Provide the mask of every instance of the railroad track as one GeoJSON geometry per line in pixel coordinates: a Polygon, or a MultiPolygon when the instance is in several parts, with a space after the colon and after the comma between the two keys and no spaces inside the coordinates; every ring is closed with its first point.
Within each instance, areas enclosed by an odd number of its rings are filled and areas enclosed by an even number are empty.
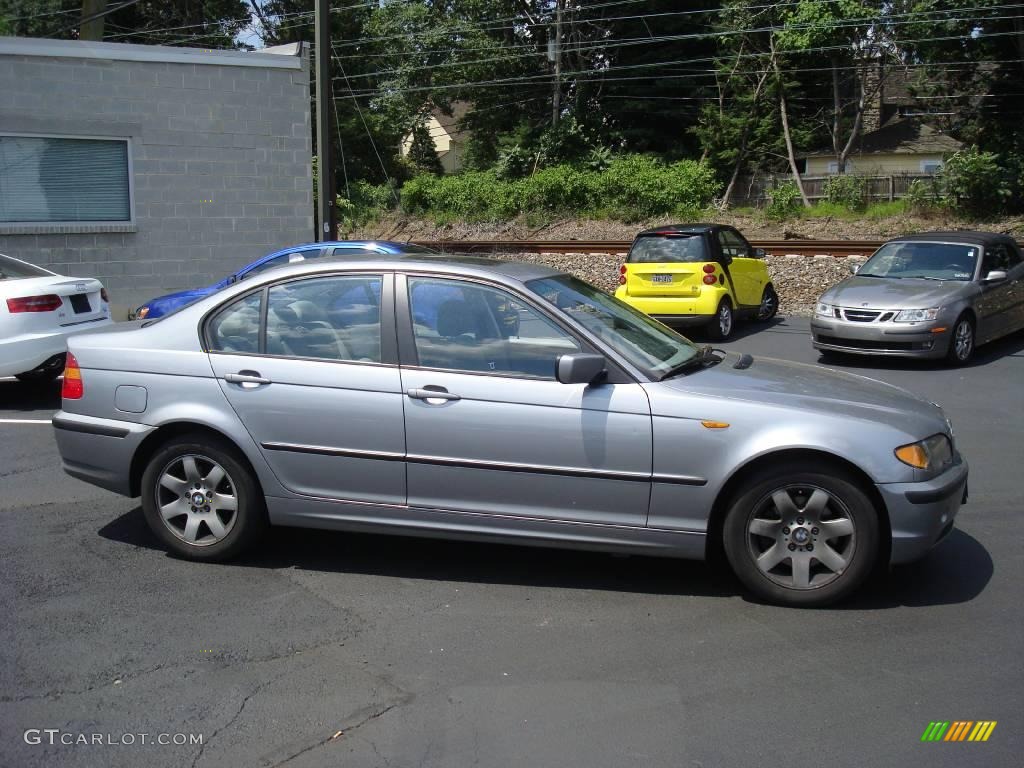
{"type": "MultiPolygon", "coordinates": [[[[632,241],[536,240],[506,240],[484,241],[458,240],[434,240],[430,241],[415,241],[419,244],[445,252],[471,254],[505,253],[602,254],[626,254],[632,241]]],[[[868,257],[881,245],[883,241],[821,240],[772,240],[768,241],[750,241],[755,248],[763,248],[770,256],[782,256],[786,255],[808,257],[822,256],[840,258],[854,256],[868,257]]]]}

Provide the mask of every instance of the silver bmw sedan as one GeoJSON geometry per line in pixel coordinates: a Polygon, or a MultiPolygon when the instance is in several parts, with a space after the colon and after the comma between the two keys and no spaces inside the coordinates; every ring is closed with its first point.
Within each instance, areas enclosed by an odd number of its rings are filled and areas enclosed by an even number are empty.
{"type": "Polygon", "coordinates": [[[819,298],[811,325],[814,347],[825,356],[841,353],[946,359],[951,365],[963,365],[971,359],[976,346],[1024,328],[1024,260],[1014,238],[1002,234],[960,231],[927,233],[899,238],[886,243],[852,276],[831,287],[819,298]]]}
{"type": "Polygon", "coordinates": [[[919,559],[950,532],[966,491],[968,469],[941,408],[891,385],[826,369],[703,348],[584,282],[546,267],[484,259],[412,255],[309,262],[273,269],[155,321],[139,321],[70,339],[62,409],[52,420],[67,473],[130,497],[139,497],[151,531],[170,551],[194,560],[224,560],[253,545],[270,526],[299,526],[567,547],[699,559],[722,548],[740,580],[760,599],[796,606],[824,605],[852,593],[875,566],[919,559]]]}

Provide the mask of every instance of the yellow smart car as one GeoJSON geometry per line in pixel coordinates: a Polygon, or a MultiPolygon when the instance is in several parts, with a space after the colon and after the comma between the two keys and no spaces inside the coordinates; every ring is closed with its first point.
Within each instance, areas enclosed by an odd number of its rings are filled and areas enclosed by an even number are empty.
{"type": "Polygon", "coordinates": [[[615,296],[667,325],[676,326],[707,325],[710,335],[717,340],[727,339],[732,333],[737,315],[766,321],[775,316],[780,301],[768,275],[763,249],[754,249],[737,230],[729,226],[710,224],[664,226],[638,234],[620,271],[620,285],[615,296]]]}

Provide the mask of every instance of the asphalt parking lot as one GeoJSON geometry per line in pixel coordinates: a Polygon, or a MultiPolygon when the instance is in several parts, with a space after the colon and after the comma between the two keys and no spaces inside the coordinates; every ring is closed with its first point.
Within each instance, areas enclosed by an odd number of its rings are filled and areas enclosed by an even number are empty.
{"type": "MultiPolygon", "coordinates": [[[[260,553],[228,566],[179,562],[155,546],[136,503],[64,476],[46,419],[59,407],[59,386],[38,392],[11,380],[0,385],[0,766],[589,766],[1008,766],[1021,764],[1024,718],[1022,507],[1024,334],[981,349],[973,365],[957,370],[914,362],[845,361],[839,366],[903,386],[944,405],[971,466],[970,496],[953,535],[923,561],[879,577],[853,600],[833,609],[802,611],[760,605],[745,598],[730,575],[705,564],[522,548],[308,531],[277,530],[260,553]],[[26,744],[25,729],[56,729],[76,735],[202,734],[203,745],[99,744],[26,744]],[[999,721],[987,743],[920,743],[923,730],[933,720],[999,721]]],[[[727,348],[814,363],[806,320],[794,317],[768,327],[744,326],[727,348]]]]}

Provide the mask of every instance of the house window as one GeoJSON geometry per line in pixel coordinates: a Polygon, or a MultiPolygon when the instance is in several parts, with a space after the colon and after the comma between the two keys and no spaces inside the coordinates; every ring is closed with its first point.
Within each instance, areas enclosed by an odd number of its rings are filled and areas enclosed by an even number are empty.
{"type": "Polygon", "coordinates": [[[943,160],[922,160],[920,163],[920,168],[922,173],[933,174],[940,172],[943,166],[943,160]]]}
{"type": "Polygon", "coordinates": [[[131,191],[128,140],[31,136],[0,135],[0,223],[130,222],[132,218],[131,191]]]}

